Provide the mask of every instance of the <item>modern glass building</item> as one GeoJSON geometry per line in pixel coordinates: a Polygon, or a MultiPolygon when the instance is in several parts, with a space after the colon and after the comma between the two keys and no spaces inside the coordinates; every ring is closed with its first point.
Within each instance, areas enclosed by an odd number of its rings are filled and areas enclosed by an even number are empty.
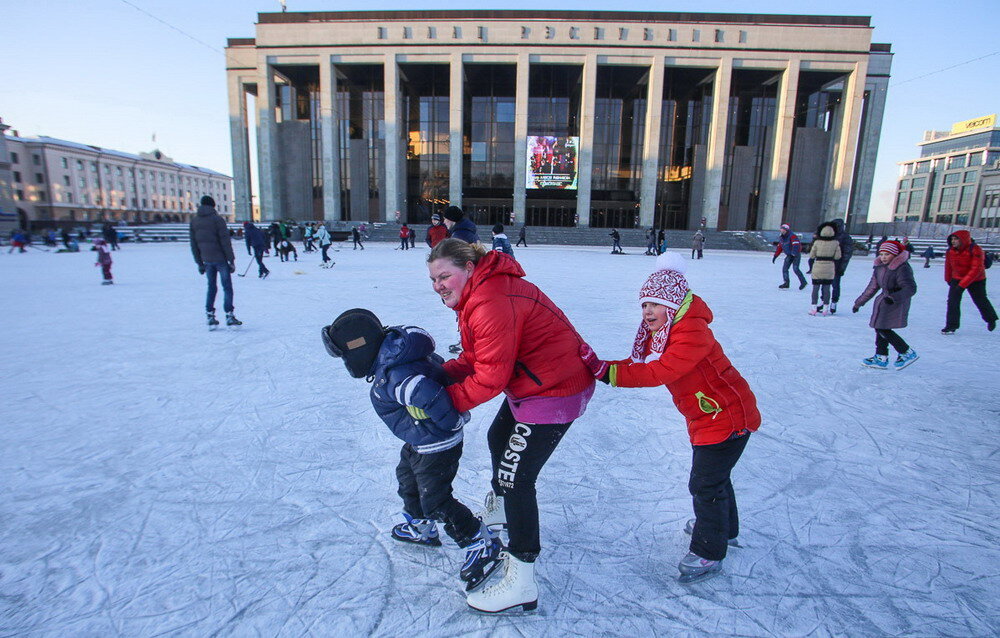
{"type": "MultiPolygon", "coordinates": [[[[996,205],[985,207],[991,210],[980,210],[984,206],[977,206],[977,200],[987,200],[983,183],[984,169],[996,168],[1000,159],[1000,130],[997,126],[997,115],[992,115],[955,123],[950,131],[926,131],[920,146],[920,158],[900,162],[900,177],[897,185],[893,221],[915,221],[997,228],[996,205]]],[[[989,201],[993,202],[991,189],[989,201]]]]}
{"type": "Polygon", "coordinates": [[[278,13],[259,13],[255,38],[231,38],[226,49],[237,218],[249,218],[259,207],[261,218],[424,222],[447,205],[462,205],[480,223],[510,222],[555,226],[692,228],[704,218],[708,227],[733,230],[775,228],[784,221],[805,229],[832,217],[866,218],[891,61],[890,45],[872,44],[868,17],[580,11],[469,10],[278,13]]]}

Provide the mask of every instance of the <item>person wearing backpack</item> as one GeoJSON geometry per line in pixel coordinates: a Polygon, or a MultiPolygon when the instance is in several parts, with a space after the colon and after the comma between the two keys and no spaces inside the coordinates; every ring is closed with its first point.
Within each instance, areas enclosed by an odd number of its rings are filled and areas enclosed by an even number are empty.
{"type": "Polygon", "coordinates": [[[945,254],[945,262],[944,277],[949,286],[949,291],[947,300],[946,325],[940,332],[945,335],[954,334],[960,326],[960,309],[963,292],[967,289],[982,318],[986,323],[989,331],[995,331],[998,316],[987,295],[986,286],[986,272],[987,266],[984,252],[972,238],[968,230],[960,230],[948,236],[949,247],[945,254]]]}

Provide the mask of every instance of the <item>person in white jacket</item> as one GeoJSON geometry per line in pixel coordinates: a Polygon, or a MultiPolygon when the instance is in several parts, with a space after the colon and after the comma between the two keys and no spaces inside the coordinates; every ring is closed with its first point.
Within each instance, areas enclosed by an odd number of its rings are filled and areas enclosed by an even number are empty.
{"type": "Polygon", "coordinates": [[[315,236],[320,246],[322,253],[323,267],[330,267],[326,264],[332,266],[334,262],[332,262],[328,255],[328,250],[333,241],[325,225],[319,224],[315,236]]]}

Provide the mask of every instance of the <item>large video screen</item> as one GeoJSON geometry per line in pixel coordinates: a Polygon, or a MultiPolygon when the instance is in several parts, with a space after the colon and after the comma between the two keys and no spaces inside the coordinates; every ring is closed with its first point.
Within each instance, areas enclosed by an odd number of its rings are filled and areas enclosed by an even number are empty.
{"type": "Polygon", "coordinates": [[[550,189],[577,190],[577,169],[579,137],[527,136],[527,156],[526,189],[550,189]]]}

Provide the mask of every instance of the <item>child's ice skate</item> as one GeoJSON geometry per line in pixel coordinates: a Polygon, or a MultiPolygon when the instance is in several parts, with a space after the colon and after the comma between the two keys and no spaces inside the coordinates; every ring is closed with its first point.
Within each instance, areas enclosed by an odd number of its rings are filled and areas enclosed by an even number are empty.
{"type": "Polygon", "coordinates": [[[910,347],[906,352],[898,355],[896,360],[893,364],[894,370],[901,370],[914,362],[919,358],[916,352],[910,347]]]}
{"type": "Polygon", "coordinates": [[[815,306],[807,313],[811,316],[816,316],[820,314],[821,314],[823,306],[815,306]]]}
{"type": "Polygon", "coordinates": [[[498,613],[520,607],[522,611],[531,611],[537,608],[538,589],[534,577],[534,563],[521,561],[506,551],[502,551],[499,556],[504,566],[504,574],[502,579],[480,590],[469,593],[467,597],[467,605],[477,611],[487,613],[498,613]]]}
{"type": "Polygon", "coordinates": [[[401,523],[394,526],[391,532],[391,537],[398,541],[422,545],[436,547],[441,546],[441,543],[435,520],[431,519],[416,519],[404,512],[405,523],[401,523]]]}
{"type": "Polygon", "coordinates": [[[483,509],[475,514],[489,529],[503,529],[507,527],[506,513],[504,507],[504,498],[501,496],[497,496],[492,490],[485,496],[483,509]]]}
{"type": "Polygon", "coordinates": [[[466,582],[466,591],[472,591],[478,587],[501,565],[500,556],[503,546],[499,539],[482,523],[479,532],[463,547],[466,551],[465,561],[460,571],[460,578],[466,582]]]}
{"type": "Polygon", "coordinates": [[[690,551],[678,564],[678,568],[681,574],[678,580],[682,583],[688,584],[702,581],[717,575],[721,570],[721,560],[717,561],[705,559],[690,551]]]}
{"type": "MultiPolygon", "coordinates": [[[[695,523],[695,519],[689,519],[685,525],[684,532],[689,535],[692,535],[695,523]]],[[[729,538],[727,544],[731,547],[741,547],[741,546],[736,538],[729,538]]]]}
{"type": "Polygon", "coordinates": [[[877,354],[873,356],[862,360],[862,365],[871,368],[884,370],[888,368],[888,355],[879,355],[877,354]]]}
{"type": "Polygon", "coordinates": [[[210,331],[214,331],[220,324],[218,320],[216,319],[214,311],[212,312],[207,312],[207,324],[210,331]]]}

